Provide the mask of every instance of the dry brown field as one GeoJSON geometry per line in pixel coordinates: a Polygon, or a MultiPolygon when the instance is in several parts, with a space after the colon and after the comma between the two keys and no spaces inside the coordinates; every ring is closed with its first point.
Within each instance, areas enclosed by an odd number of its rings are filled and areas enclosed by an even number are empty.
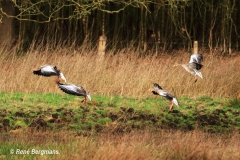
{"type": "Polygon", "coordinates": [[[32,70],[44,64],[56,65],[65,75],[68,83],[73,83],[81,85],[87,89],[91,94],[114,95],[130,97],[150,97],[149,90],[154,82],[159,83],[165,89],[179,97],[189,97],[193,98],[202,96],[217,97],[236,98],[240,96],[240,56],[217,57],[213,57],[206,53],[202,53],[204,56],[203,67],[201,71],[203,75],[203,79],[199,79],[197,83],[194,83],[194,77],[187,72],[180,66],[174,68],[174,64],[188,63],[190,54],[182,51],[172,53],[171,55],[165,54],[160,54],[157,56],[138,57],[138,53],[129,49],[117,51],[109,51],[103,59],[96,55],[97,51],[93,50],[88,51],[84,50],[74,50],[62,48],[58,50],[46,50],[42,51],[36,50],[30,50],[24,55],[20,55],[12,54],[13,50],[8,51],[0,50],[0,76],[1,74],[0,87],[0,91],[9,91],[46,93],[50,92],[55,93],[61,93],[54,83],[54,77],[46,78],[32,75],[32,70]]]}

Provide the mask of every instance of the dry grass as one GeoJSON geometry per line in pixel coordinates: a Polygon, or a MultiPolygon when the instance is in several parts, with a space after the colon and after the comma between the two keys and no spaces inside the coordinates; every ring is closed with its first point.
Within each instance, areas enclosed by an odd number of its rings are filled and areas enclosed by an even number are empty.
{"type": "MultiPolygon", "coordinates": [[[[38,155],[34,159],[42,158],[49,159],[50,157],[54,159],[77,159],[82,160],[87,159],[92,160],[96,159],[106,160],[110,159],[115,160],[119,159],[124,160],[134,160],[157,159],[168,160],[166,159],[191,160],[200,160],[204,159],[219,160],[240,159],[240,154],[239,150],[240,148],[239,133],[228,135],[213,135],[196,130],[192,132],[170,131],[163,130],[154,133],[149,131],[137,132],[133,132],[122,135],[105,134],[101,134],[97,136],[93,136],[85,137],[81,136],[75,137],[71,134],[65,132],[52,135],[51,133],[36,133],[32,135],[29,134],[27,139],[21,139],[21,137],[17,137],[17,142],[14,142],[12,148],[15,149],[14,144],[18,144],[22,142],[27,149],[52,149],[60,151],[60,155],[46,155],[42,156],[38,155]]],[[[18,155],[14,155],[15,159],[18,155]]],[[[9,144],[6,141],[5,144],[9,144]]],[[[22,149],[26,149],[23,146],[22,149]]]]}
{"type": "Polygon", "coordinates": [[[177,63],[187,63],[189,60],[189,53],[180,52],[172,56],[164,54],[157,57],[152,56],[148,56],[144,58],[137,58],[136,54],[133,50],[127,49],[115,52],[109,51],[108,55],[102,61],[97,55],[94,49],[87,51],[82,48],[77,51],[69,49],[60,48],[57,50],[44,50],[43,52],[31,49],[23,56],[11,56],[13,51],[5,50],[0,50],[1,55],[0,60],[0,73],[1,77],[0,84],[0,91],[7,91],[32,92],[47,93],[45,92],[62,93],[54,83],[55,78],[49,78],[39,77],[32,74],[32,69],[37,68],[41,65],[46,64],[56,65],[66,76],[68,83],[73,83],[81,85],[87,89],[92,94],[116,95],[134,97],[145,97],[152,96],[148,89],[152,87],[152,82],[157,82],[165,89],[179,97],[189,96],[193,98],[205,95],[213,97],[233,97],[235,98],[240,96],[240,81],[239,77],[240,69],[240,56],[224,58],[218,57],[211,57],[205,54],[203,63],[204,67],[201,71],[204,79],[199,79],[198,83],[194,83],[194,77],[185,71],[181,66],[177,67],[172,66],[177,63]]]}

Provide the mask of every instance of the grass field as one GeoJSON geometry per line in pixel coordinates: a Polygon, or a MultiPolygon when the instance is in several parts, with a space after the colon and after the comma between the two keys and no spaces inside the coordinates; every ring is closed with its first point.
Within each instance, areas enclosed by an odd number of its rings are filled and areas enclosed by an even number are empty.
{"type": "Polygon", "coordinates": [[[216,99],[212,99],[209,97],[200,97],[197,99],[183,98],[179,98],[180,108],[175,107],[173,111],[168,111],[168,102],[164,99],[159,97],[151,98],[132,98],[113,96],[93,96],[93,101],[89,102],[86,104],[81,103],[81,98],[76,97],[69,95],[55,94],[49,93],[45,94],[21,93],[1,93],[0,103],[1,115],[0,121],[2,122],[1,129],[7,131],[17,130],[19,128],[30,127],[39,130],[63,130],[63,129],[76,131],[80,133],[87,134],[103,131],[118,133],[129,132],[134,129],[146,129],[150,128],[154,130],[163,128],[166,129],[176,129],[187,130],[202,129],[211,132],[223,132],[236,130],[240,130],[240,112],[239,101],[235,100],[230,100],[222,98],[216,99]]]}
{"type": "Polygon", "coordinates": [[[91,50],[86,53],[84,49],[74,50],[62,48],[58,50],[51,50],[31,49],[24,55],[10,54],[15,51],[0,50],[0,73],[1,77],[0,82],[0,139],[0,159],[108,159],[239,159],[240,140],[240,81],[239,77],[240,69],[240,56],[224,57],[214,57],[204,54],[203,69],[201,70],[204,77],[194,84],[194,77],[180,67],[173,67],[174,63],[188,63],[189,54],[180,51],[171,55],[163,54],[156,56],[138,57],[134,50],[110,51],[106,57],[102,59],[95,55],[95,51],[91,50]],[[85,104],[81,103],[81,98],[62,93],[55,83],[55,77],[47,78],[33,75],[31,71],[43,64],[57,65],[67,78],[67,82],[82,85],[92,95],[92,101],[85,104]],[[151,90],[155,81],[165,89],[176,96],[181,108],[174,107],[173,111],[168,112],[169,102],[160,97],[152,95],[151,90]],[[24,153],[28,150],[57,150],[56,154],[50,155],[45,151],[28,154],[24,153]],[[17,149],[21,149],[24,154],[20,154],[17,149]],[[12,148],[14,154],[9,154],[12,148]]]}

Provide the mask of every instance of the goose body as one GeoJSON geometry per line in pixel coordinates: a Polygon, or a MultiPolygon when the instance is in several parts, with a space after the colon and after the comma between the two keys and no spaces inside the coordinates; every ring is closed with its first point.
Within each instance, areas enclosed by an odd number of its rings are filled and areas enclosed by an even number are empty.
{"type": "Polygon", "coordinates": [[[203,67],[201,66],[203,65],[199,64],[192,62],[193,63],[183,64],[182,65],[182,66],[186,71],[195,76],[195,83],[197,81],[196,76],[200,76],[198,77],[203,78],[201,72],[197,70],[199,70],[203,67]]]}
{"type": "Polygon", "coordinates": [[[49,65],[42,65],[44,66],[40,66],[39,69],[33,70],[33,74],[34,74],[47,77],[54,76],[56,76],[61,77],[66,83],[66,79],[62,72],[55,66],[49,65]]]}
{"type": "MultiPolygon", "coordinates": [[[[204,66],[201,63],[203,59],[203,55],[201,54],[193,54],[190,56],[190,60],[189,63],[185,64],[181,64],[181,65],[186,71],[195,76],[195,81],[196,83],[198,79],[197,78],[199,77],[203,79],[202,73],[199,70],[204,66]]],[[[179,65],[174,65],[177,66],[179,65]]]]}
{"type": "Polygon", "coordinates": [[[190,60],[189,63],[194,63],[192,62],[196,63],[201,64],[201,63],[203,60],[203,55],[201,54],[193,54],[190,56],[190,60]]]}
{"type": "Polygon", "coordinates": [[[178,101],[177,101],[176,97],[171,94],[165,90],[163,90],[161,86],[160,86],[156,83],[154,83],[154,89],[152,91],[153,94],[158,95],[159,95],[165,98],[171,102],[170,105],[169,110],[172,110],[174,104],[179,107],[178,101]]]}
{"type": "Polygon", "coordinates": [[[68,94],[69,94],[77,96],[83,96],[84,98],[83,102],[84,101],[86,104],[86,96],[91,102],[91,97],[89,93],[81,86],[80,86],[73,84],[63,84],[58,81],[57,83],[59,88],[64,92],[68,94]]]}

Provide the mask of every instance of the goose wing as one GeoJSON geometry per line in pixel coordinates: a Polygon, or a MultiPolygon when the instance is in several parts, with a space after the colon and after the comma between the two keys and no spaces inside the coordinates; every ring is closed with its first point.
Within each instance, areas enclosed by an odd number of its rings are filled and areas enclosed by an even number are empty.
{"type": "Polygon", "coordinates": [[[151,92],[155,95],[160,95],[157,91],[154,90],[151,92]]]}
{"type": "Polygon", "coordinates": [[[160,95],[169,100],[173,100],[173,98],[176,98],[174,96],[167,92],[168,91],[163,90],[163,91],[159,93],[160,95]]]}
{"type": "Polygon", "coordinates": [[[41,67],[37,70],[34,70],[33,73],[37,75],[47,76],[47,77],[55,75],[58,75],[59,74],[57,68],[55,66],[47,65],[42,65],[44,66],[39,66],[41,67]]]}
{"type": "Polygon", "coordinates": [[[191,63],[187,63],[189,64],[183,64],[182,67],[188,72],[193,75],[196,73],[193,71],[194,67],[195,66],[191,63]]]}
{"type": "Polygon", "coordinates": [[[159,84],[155,83],[154,84],[154,89],[158,90],[162,90],[162,88],[159,84]]]}
{"type": "Polygon", "coordinates": [[[75,85],[76,84],[58,84],[59,88],[64,92],[68,94],[79,96],[87,96],[88,94],[87,92],[83,87],[75,85]]]}
{"type": "Polygon", "coordinates": [[[174,101],[172,102],[179,107],[179,105],[177,99],[172,95],[166,91],[164,91],[159,94],[168,100],[170,101],[174,101]]]}
{"type": "Polygon", "coordinates": [[[193,69],[200,70],[203,66],[204,65],[194,62],[190,63],[187,64],[189,68],[193,70],[193,69]]]}
{"type": "Polygon", "coordinates": [[[203,59],[203,55],[201,54],[192,54],[190,58],[189,64],[190,63],[194,62],[200,64],[201,64],[201,63],[203,59]]]}
{"type": "Polygon", "coordinates": [[[59,72],[55,66],[46,66],[42,68],[41,67],[41,71],[42,75],[46,76],[59,75],[59,72]]]}

